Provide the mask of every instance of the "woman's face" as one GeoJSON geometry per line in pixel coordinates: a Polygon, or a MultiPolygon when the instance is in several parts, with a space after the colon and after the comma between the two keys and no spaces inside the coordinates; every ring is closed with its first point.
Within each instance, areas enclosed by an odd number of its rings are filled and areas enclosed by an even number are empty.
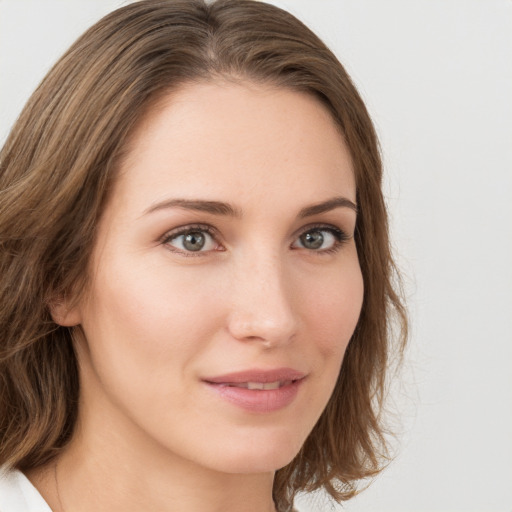
{"type": "Polygon", "coordinates": [[[354,238],[356,188],[350,155],[328,111],[313,97],[289,90],[251,84],[209,83],[188,85],[170,96],[139,126],[99,225],[91,266],[89,294],[68,315],[68,321],[81,323],[85,336],[77,342],[81,379],[81,423],[84,428],[107,429],[128,442],[131,450],[153,450],[161,456],[224,472],[267,472],[283,467],[295,456],[324,409],[336,383],[343,356],[358,319],[362,303],[363,285],[354,238]]]}

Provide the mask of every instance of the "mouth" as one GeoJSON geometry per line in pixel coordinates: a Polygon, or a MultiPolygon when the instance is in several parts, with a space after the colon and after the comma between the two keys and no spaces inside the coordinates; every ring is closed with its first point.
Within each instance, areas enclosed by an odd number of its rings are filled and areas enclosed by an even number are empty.
{"type": "MultiPolygon", "coordinates": [[[[294,380],[290,380],[270,382],[246,382],[236,383],[232,382],[222,383],[217,383],[217,385],[227,387],[231,387],[242,388],[252,390],[273,390],[282,388],[284,386],[288,386],[297,381],[298,379],[294,380]]],[[[210,382],[210,384],[216,384],[211,382],[210,382]]]]}
{"type": "Polygon", "coordinates": [[[208,388],[225,401],[242,409],[254,413],[271,413],[285,408],[294,402],[303,383],[306,379],[306,374],[289,368],[282,368],[273,370],[261,370],[257,369],[239,372],[203,379],[208,388]]]}
{"type": "Polygon", "coordinates": [[[221,384],[231,386],[247,387],[250,385],[254,385],[253,389],[264,389],[260,385],[269,385],[273,387],[267,389],[276,389],[287,383],[299,380],[305,377],[306,374],[293,368],[281,367],[282,368],[264,369],[257,368],[239,371],[217,376],[208,377],[202,378],[203,381],[214,384],[221,384]]]}

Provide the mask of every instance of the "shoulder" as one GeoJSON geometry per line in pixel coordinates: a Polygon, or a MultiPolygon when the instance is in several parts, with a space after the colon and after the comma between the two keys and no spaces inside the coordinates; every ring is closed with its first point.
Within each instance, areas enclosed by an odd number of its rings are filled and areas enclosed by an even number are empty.
{"type": "Polygon", "coordinates": [[[23,473],[17,470],[9,470],[4,467],[0,467],[0,512],[52,512],[50,508],[36,489],[25,476],[23,473]]]}

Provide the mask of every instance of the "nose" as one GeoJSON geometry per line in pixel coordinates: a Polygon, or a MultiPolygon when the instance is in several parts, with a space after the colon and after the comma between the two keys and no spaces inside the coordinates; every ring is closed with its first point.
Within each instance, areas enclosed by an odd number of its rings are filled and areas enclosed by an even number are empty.
{"type": "Polygon", "coordinates": [[[289,343],[297,332],[298,324],[298,316],[292,301],[293,293],[291,278],[287,276],[282,264],[277,257],[258,258],[253,256],[232,275],[233,281],[230,289],[231,305],[228,320],[228,330],[233,337],[241,341],[251,341],[260,343],[267,349],[289,343]]]}

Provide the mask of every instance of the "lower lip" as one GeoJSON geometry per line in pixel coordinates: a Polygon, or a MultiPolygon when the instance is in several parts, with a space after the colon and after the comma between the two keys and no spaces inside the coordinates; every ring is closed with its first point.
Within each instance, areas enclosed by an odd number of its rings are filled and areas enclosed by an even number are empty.
{"type": "Polygon", "coordinates": [[[245,410],[257,413],[268,413],[280,410],[291,404],[295,398],[304,379],[300,379],[282,387],[277,389],[267,390],[250,390],[246,388],[242,388],[206,382],[209,387],[224,399],[245,410]]]}

